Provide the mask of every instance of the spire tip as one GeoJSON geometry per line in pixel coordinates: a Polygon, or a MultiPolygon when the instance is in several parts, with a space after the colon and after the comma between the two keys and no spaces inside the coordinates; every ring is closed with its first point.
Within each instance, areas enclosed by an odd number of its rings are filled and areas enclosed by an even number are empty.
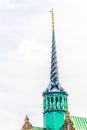
{"type": "Polygon", "coordinates": [[[50,11],[52,14],[52,27],[54,30],[54,16],[53,7],[51,11],[50,11]]]}

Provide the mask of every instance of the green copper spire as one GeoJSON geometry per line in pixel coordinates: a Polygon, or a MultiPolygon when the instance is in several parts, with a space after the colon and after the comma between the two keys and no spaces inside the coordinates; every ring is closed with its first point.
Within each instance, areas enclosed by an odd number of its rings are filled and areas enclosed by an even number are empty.
{"type": "Polygon", "coordinates": [[[52,44],[51,59],[51,67],[50,78],[50,82],[47,88],[43,93],[43,116],[44,128],[46,128],[50,130],[59,130],[63,127],[65,115],[66,112],[68,107],[67,99],[67,95],[68,96],[66,92],[61,86],[59,82],[58,72],[57,63],[56,47],[55,40],[54,25],[54,17],[53,8],[51,12],[52,14],[52,44]]]}

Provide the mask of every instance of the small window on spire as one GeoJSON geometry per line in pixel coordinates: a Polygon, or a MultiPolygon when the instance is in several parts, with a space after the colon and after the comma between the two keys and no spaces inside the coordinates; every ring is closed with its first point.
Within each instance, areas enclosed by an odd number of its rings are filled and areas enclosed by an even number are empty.
{"type": "Polygon", "coordinates": [[[46,110],[46,99],[44,99],[44,110],[46,110]]]}
{"type": "Polygon", "coordinates": [[[51,109],[53,109],[53,97],[51,97],[51,109]]]}
{"type": "Polygon", "coordinates": [[[50,101],[49,97],[47,98],[48,104],[48,110],[50,106],[50,101]]]}
{"type": "Polygon", "coordinates": [[[58,108],[58,97],[56,97],[56,108],[58,108]]]}
{"type": "Polygon", "coordinates": [[[60,107],[62,110],[62,97],[60,97],[60,107]]]}

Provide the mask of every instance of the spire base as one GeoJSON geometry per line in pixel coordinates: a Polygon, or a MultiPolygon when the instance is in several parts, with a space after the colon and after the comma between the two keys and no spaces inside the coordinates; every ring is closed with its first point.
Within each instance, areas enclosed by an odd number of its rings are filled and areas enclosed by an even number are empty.
{"type": "Polygon", "coordinates": [[[45,93],[50,93],[55,92],[64,93],[68,95],[66,91],[63,89],[59,82],[55,84],[51,82],[50,82],[48,86],[45,91],[45,93]]]}

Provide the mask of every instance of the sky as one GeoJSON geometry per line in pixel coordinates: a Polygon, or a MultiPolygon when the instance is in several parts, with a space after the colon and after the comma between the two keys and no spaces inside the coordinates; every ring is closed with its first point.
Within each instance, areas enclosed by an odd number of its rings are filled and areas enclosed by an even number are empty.
{"type": "Polygon", "coordinates": [[[49,12],[52,8],[54,9],[55,19],[55,32],[57,55],[58,65],[59,79],[62,86],[67,92],[69,94],[68,98],[70,114],[76,116],[87,117],[87,67],[87,7],[87,0],[28,0],[0,0],[0,129],[5,130],[20,130],[24,122],[25,117],[27,114],[32,125],[37,126],[43,126],[43,100],[42,93],[47,87],[50,81],[50,71],[51,49],[52,34],[51,21],[51,15],[49,12]]]}

